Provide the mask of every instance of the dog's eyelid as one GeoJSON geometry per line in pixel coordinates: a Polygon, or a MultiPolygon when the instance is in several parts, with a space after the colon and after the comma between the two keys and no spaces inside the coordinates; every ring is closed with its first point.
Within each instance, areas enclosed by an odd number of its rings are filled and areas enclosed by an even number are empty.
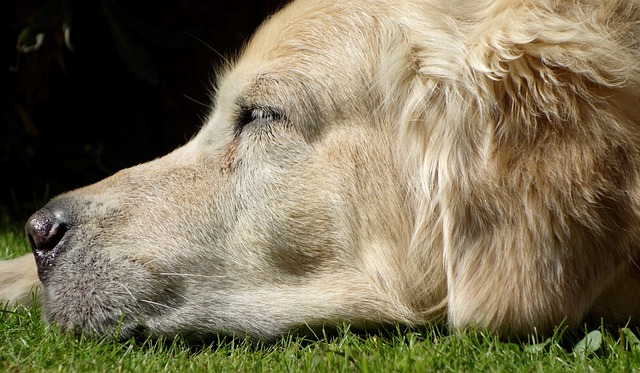
{"type": "Polygon", "coordinates": [[[266,123],[270,123],[280,121],[284,119],[284,116],[281,110],[267,106],[242,106],[238,115],[238,120],[236,121],[238,130],[242,130],[246,126],[253,122],[266,123]]]}

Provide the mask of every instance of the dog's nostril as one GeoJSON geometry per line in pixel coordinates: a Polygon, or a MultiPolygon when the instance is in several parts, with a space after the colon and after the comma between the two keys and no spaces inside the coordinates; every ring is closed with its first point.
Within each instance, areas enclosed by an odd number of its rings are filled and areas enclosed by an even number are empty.
{"type": "Polygon", "coordinates": [[[44,251],[48,251],[54,248],[64,236],[67,230],[67,227],[65,223],[48,210],[43,209],[34,213],[28,220],[26,224],[26,233],[30,244],[33,250],[44,251]]]}

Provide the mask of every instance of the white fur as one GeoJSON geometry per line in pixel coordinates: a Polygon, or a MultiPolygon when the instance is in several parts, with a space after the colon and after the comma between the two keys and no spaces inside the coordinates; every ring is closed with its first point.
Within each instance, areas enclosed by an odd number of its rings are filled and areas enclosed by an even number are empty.
{"type": "MultiPolygon", "coordinates": [[[[267,21],[219,82],[211,117],[195,139],[166,157],[121,172],[101,182],[56,198],[48,207],[63,209],[81,223],[69,229],[65,246],[43,283],[48,320],[99,335],[111,331],[123,315],[123,337],[141,330],[153,336],[182,334],[198,337],[218,332],[245,333],[267,339],[305,325],[312,327],[347,322],[357,325],[388,323],[423,324],[445,319],[455,327],[478,325],[504,335],[522,335],[536,330],[544,334],[563,321],[571,326],[604,316],[608,323],[623,323],[638,316],[640,285],[637,265],[640,221],[640,128],[640,5],[637,0],[581,1],[540,0],[370,1],[297,0],[267,21]]],[[[24,258],[26,280],[0,270],[0,295],[10,300],[24,299],[30,284],[36,284],[33,265],[24,258]]]]}

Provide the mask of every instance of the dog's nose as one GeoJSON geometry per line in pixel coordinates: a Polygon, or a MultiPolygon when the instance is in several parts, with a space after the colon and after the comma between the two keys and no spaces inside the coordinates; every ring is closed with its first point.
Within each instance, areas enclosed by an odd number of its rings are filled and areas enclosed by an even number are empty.
{"type": "Polygon", "coordinates": [[[63,239],[68,229],[68,224],[65,220],[63,212],[51,209],[45,207],[31,215],[26,224],[25,230],[30,245],[34,254],[38,268],[39,275],[42,277],[47,268],[51,267],[54,257],[64,249],[60,243],[63,239]]]}
{"type": "Polygon", "coordinates": [[[44,252],[52,250],[60,241],[66,232],[66,224],[61,218],[46,208],[33,213],[26,223],[26,233],[33,251],[40,251],[44,252]]]}

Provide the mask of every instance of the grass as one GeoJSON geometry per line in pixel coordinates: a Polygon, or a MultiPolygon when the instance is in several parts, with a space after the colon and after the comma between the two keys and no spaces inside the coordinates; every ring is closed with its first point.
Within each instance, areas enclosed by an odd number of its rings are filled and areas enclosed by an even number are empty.
{"type": "MultiPolygon", "coordinates": [[[[193,347],[181,341],[131,341],[121,342],[109,339],[96,340],[64,334],[54,326],[46,326],[42,319],[41,310],[36,307],[0,310],[0,371],[13,372],[52,371],[77,372],[188,372],[431,372],[611,372],[640,371],[640,341],[632,330],[624,328],[614,332],[599,330],[589,333],[565,334],[560,331],[552,338],[521,343],[509,343],[479,332],[449,333],[440,325],[419,330],[392,330],[384,333],[363,335],[352,332],[345,326],[332,335],[313,339],[291,336],[286,336],[272,344],[253,344],[241,339],[221,339],[207,346],[193,347]]],[[[29,251],[21,230],[6,218],[0,218],[0,257],[9,258],[29,251]]]]}

